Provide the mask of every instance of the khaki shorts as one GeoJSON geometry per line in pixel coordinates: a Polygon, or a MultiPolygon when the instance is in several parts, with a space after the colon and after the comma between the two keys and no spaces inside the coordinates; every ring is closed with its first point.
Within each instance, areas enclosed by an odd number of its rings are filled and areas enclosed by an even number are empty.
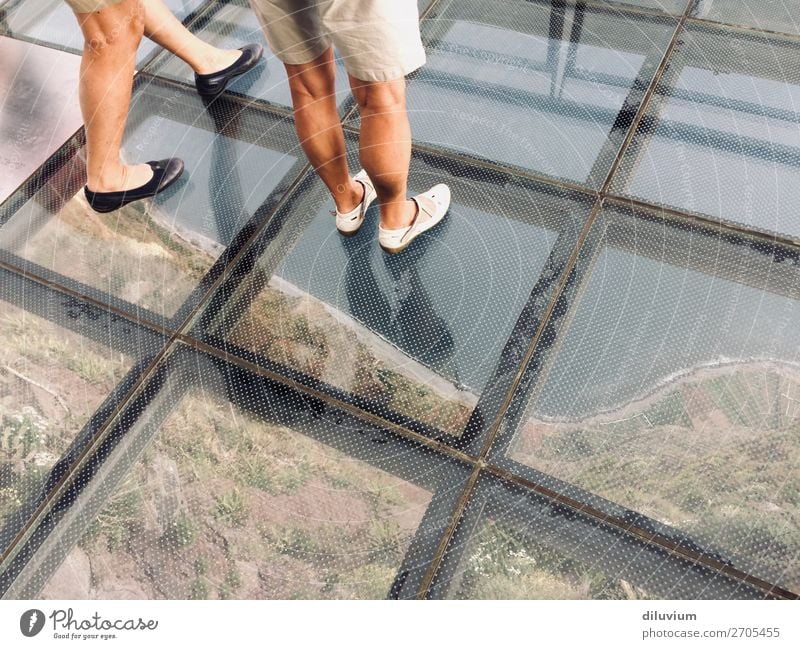
{"type": "Polygon", "coordinates": [[[420,38],[418,9],[416,0],[249,0],[263,28],[271,50],[283,63],[294,64],[307,63],[315,59],[332,45],[336,47],[348,72],[354,77],[363,81],[385,81],[400,78],[425,64],[425,52],[420,38]]]}
{"type": "Polygon", "coordinates": [[[71,7],[76,14],[95,12],[112,5],[122,2],[124,0],[65,0],[67,4],[71,7]]]}

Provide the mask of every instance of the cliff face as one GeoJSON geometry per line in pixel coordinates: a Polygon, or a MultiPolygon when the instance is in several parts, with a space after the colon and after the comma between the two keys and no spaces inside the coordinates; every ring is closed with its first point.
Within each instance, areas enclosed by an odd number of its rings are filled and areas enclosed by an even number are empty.
{"type": "Polygon", "coordinates": [[[430,500],[429,493],[387,473],[368,466],[288,428],[259,421],[204,392],[196,391],[171,415],[147,451],[41,595],[46,598],[59,598],[80,590],[80,598],[384,598],[430,500]],[[67,576],[77,567],[92,576],[79,584],[67,576]]]}
{"type": "Polygon", "coordinates": [[[792,365],[773,362],[747,362],[700,368],[685,372],[647,397],[613,411],[571,422],[530,418],[519,429],[511,457],[660,521],[724,551],[761,567],[760,573],[795,591],[800,585],[800,571],[794,558],[800,551],[800,479],[796,470],[800,462],[800,372],[792,365]]]}

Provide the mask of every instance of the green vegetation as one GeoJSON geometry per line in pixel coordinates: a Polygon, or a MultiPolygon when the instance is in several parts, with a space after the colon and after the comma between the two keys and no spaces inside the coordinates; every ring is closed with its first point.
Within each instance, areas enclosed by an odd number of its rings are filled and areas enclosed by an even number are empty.
{"type": "Polygon", "coordinates": [[[216,518],[227,525],[234,526],[243,526],[247,520],[249,514],[247,500],[245,496],[236,488],[220,496],[215,497],[216,502],[216,506],[212,513],[216,518]]]}
{"type": "Polygon", "coordinates": [[[6,410],[4,404],[0,401],[0,522],[12,514],[25,502],[34,497],[41,487],[50,466],[57,458],[58,440],[47,433],[48,422],[33,407],[25,406],[18,412],[12,414],[6,410]]]}
{"type": "Polygon", "coordinates": [[[515,452],[515,457],[541,470],[553,474],[688,533],[734,558],[752,559],[758,567],[757,574],[794,590],[800,589],[800,571],[796,559],[800,554],[800,410],[797,406],[800,384],[775,370],[758,367],[688,379],[635,407],[627,407],[624,412],[571,424],[548,425],[538,442],[515,452]]]}
{"type": "Polygon", "coordinates": [[[98,576],[98,590],[127,575],[153,596],[184,598],[384,598],[431,495],[416,488],[403,487],[393,478],[306,437],[299,432],[260,421],[202,393],[184,400],[137,463],[125,484],[81,542],[90,559],[99,554],[98,566],[114,565],[113,573],[98,576]],[[158,513],[168,507],[175,512],[162,530],[157,521],[158,513]],[[165,489],[173,467],[177,469],[180,487],[165,489]],[[402,523],[396,516],[403,511],[402,523]]]}
{"type": "Polygon", "coordinates": [[[3,303],[0,318],[0,339],[4,340],[0,352],[0,525],[24,503],[37,495],[49,470],[129,365],[127,359],[120,354],[110,353],[106,348],[10,304],[3,303]]]}
{"type": "Polygon", "coordinates": [[[312,376],[332,383],[355,394],[385,405],[401,414],[424,422],[455,435],[461,434],[472,408],[463,403],[444,398],[428,386],[387,368],[347,325],[342,325],[330,314],[312,301],[286,295],[277,290],[267,287],[262,289],[248,311],[227,336],[234,343],[312,376]]]}
{"type": "Polygon", "coordinates": [[[277,551],[282,554],[301,560],[313,560],[315,554],[319,554],[319,549],[314,535],[307,529],[296,527],[273,527],[266,537],[277,551]]]}
{"type": "Polygon", "coordinates": [[[198,578],[191,582],[190,587],[189,599],[196,600],[203,600],[208,599],[210,591],[207,583],[202,578],[198,578]]]}
{"type": "Polygon", "coordinates": [[[141,533],[143,506],[141,488],[134,477],[129,477],[126,481],[113,496],[103,510],[92,523],[85,534],[81,542],[84,547],[90,547],[92,543],[102,538],[108,550],[112,552],[118,549],[127,549],[141,533]]]}
{"type": "Polygon", "coordinates": [[[582,564],[556,549],[537,542],[502,524],[488,521],[475,538],[464,560],[464,570],[455,597],[463,599],[622,599],[647,597],[646,593],[639,591],[621,580],[606,576],[601,568],[582,564]]]}
{"type": "Polygon", "coordinates": [[[168,526],[162,537],[165,543],[170,544],[176,548],[183,548],[191,546],[196,539],[198,532],[197,527],[193,520],[185,513],[180,513],[168,526]]]}

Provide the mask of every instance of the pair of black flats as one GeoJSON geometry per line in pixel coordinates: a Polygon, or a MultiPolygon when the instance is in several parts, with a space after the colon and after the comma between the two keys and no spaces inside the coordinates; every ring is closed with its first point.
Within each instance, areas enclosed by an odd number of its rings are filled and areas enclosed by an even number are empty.
{"type": "MultiPolygon", "coordinates": [[[[96,211],[102,213],[112,212],[132,202],[151,197],[163,191],[179,179],[184,169],[184,162],[178,158],[170,158],[158,161],[151,161],[147,163],[153,170],[153,177],[142,186],[122,191],[106,192],[94,192],[84,186],[84,192],[89,205],[96,211]]],[[[200,96],[206,100],[212,100],[221,94],[232,80],[246,73],[256,65],[263,55],[263,48],[257,44],[250,44],[239,49],[242,53],[238,60],[229,67],[214,73],[201,75],[195,73],[195,85],[200,96]]]]}

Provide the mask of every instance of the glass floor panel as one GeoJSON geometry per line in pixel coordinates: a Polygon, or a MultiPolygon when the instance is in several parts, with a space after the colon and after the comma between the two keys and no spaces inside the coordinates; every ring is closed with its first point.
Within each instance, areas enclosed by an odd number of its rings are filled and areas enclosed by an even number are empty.
{"type": "Polygon", "coordinates": [[[535,538],[542,532],[528,520],[516,520],[516,527],[485,512],[472,534],[459,570],[458,583],[452,583],[450,597],[456,599],[524,599],[531,600],[646,599],[648,594],[628,585],[629,591],[625,589],[623,580],[617,580],[607,574],[604,558],[598,557],[596,564],[576,561],[573,554],[548,546],[535,538]]]}
{"type": "MultiPolygon", "coordinates": [[[[254,69],[228,86],[228,91],[265,101],[283,107],[291,107],[292,103],[285,70],[280,60],[271,53],[257,19],[247,0],[235,0],[205,15],[193,26],[193,30],[201,39],[218,47],[234,49],[251,42],[260,43],[264,48],[264,59],[254,69]]],[[[194,83],[194,71],[173,55],[165,53],[150,71],[162,77],[183,81],[190,84],[194,83]]],[[[339,57],[337,57],[337,92],[340,108],[344,108],[346,101],[350,96],[347,74],[339,57]]]]}
{"type": "Polygon", "coordinates": [[[334,206],[322,183],[315,178],[303,183],[278,216],[282,228],[270,232],[252,269],[234,271],[248,278],[216,316],[208,316],[203,332],[302,374],[311,382],[319,381],[450,434],[460,435],[483,389],[490,383],[502,349],[559,238],[568,240],[570,250],[593,204],[593,199],[432,158],[413,156],[409,192],[415,194],[438,182],[448,182],[454,197],[448,217],[400,255],[389,256],[377,246],[377,209],[371,208],[358,235],[346,239],[338,235],[330,211],[334,206]]]}
{"type": "Polygon", "coordinates": [[[186,172],[178,183],[152,201],[133,203],[112,214],[94,214],[84,198],[81,153],[63,162],[58,173],[0,229],[0,247],[19,257],[133,305],[131,309],[144,309],[155,320],[172,317],[193,294],[202,278],[251,219],[263,219],[303,166],[291,122],[262,112],[248,112],[234,102],[216,101],[209,109],[194,95],[150,79],[136,94],[124,146],[124,157],[135,162],[178,156],[186,160],[186,172]]]}
{"type": "MultiPolygon", "coordinates": [[[[101,216],[86,206],[83,131],[46,135],[78,104],[66,73],[54,100],[50,68],[26,75],[26,95],[0,99],[0,155],[30,150],[25,171],[0,175],[11,193],[0,204],[0,534],[0,598],[490,598],[795,599],[800,593],[800,485],[797,478],[800,387],[800,239],[798,227],[798,33],[791,3],[666,0],[418,0],[428,64],[409,76],[407,91],[414,142],[409,193],[446,181],[454,194],[449,216],[400,255],[388,256],[377,246],[377,204],[358,235],[345,239],[335,231],[331,200],[297,143],[283,71],[272,55],[209,106],[195,94],[188,68],[152,47],[141,52],[124,146],[125,159],[136,163],[178,155],[186,161],[185,177],[159,197],[101,216]]],[[[0,0],[0,42],[76,61],[83,40],[64,0],[0,0]]],[[[244,0],[167,2],[203,38],[234,47],[263,37],[244,0]]],[[[344,131],[352,170],[358,170],[355,110],[344,131]]],[[[19,59],[1,54],[0,86],[23,73],[19,59]]],[[[339,74],[340,112],[350,114],[345,74],[339,74]]]]}
{"type": "Polygon", "coordinates": [[[157,335],[140,332],[92,306],[71,297],[50,292],[30,282],[0,271],[0,374],[0,547],[3,551],[27,518],[26,512],[48,493],[54,479],[51,472],[67,450],[80,443],[79,436],[101,405],[115,402],[110,394],[136,363],[154,355],[163,341],[157,335]]]}
{"type": "Polygon", "coordinates": [[[797,106],[800,101],[800,47],[796,41],[693,24],[688,26],[672,62],[614,180],[612,191],[644,200],[794,238],[800,237],[800,224],[795,216],[800,206],[800,111],[797,106]]]}
{"type": "Polygon", "coordinates": [[[729,24],[750,27],[764,30],[796,34],[800,34],[800,6],[791,0],[696,0],[691,16],[699,18],[729,24]]]}
{"type": "Polygon", "coordinates": [[[427,63],[409,82],[407,98],[415,141],[555,177],[599,187],[604,180],[644,92],[654,73],[676,26],[673,18],[625,14],[595,5],[500,0],[492,3],[443,1],[436,4],[422,31],[428,52],[427,63]]]}
{"type": "Polygon", "coordinates": [[[82,126],[82,120],[77,103],[77,94],[80,60],[73,55],[0,36],[0,60],[4,63],[0,74],[0,146],[0,204],[23,183],[70,137],[82,126]]]}
{"type": "MultiPolygon", "coordinates": [[[[84,39],[74,13],[64,0],[11,0],[0,8],[4,14],[4,19],[0,24],[0,32],[16,38],[29,39],[42,44],[79,54],[83,51],[84,39]]],[[[203,4],[203,0],[163,0],[177,18],[183,21],[199,8],[203,4]]],[[[137,54],[137,63],[141,64],[156,52],[158,46],[147,38],[143,38],[137,54]]]]}
{"type": "MultiPolygon", "coordinates": [[[[687,0],[600,0],[603,4],[616,5],[624,5],[659,11],[673,15],[681,15],[687,9],[687,0]]],[[[689,4],[696,0],[688,0],[689,4]]]]}
{"type": "Polygon", "coordinates": [[[445,561],[437,574],[434,589],[437,597],[452,599],[602,600],[707,599],[733,599],[753,597],[752,591],[720,575],[716,576],[715,589],[708,589],[708,579],[689,563],[653,550],[642,543],[623,538],[618,531],[589,519],[567,514],[553,502],[510,483],[487,476],[482,476],[465,514],[445,556],[445,561]]]}
{"type": "Polygon", "coordinates": [[[800,317],[800,258],[795,251],[745,239],[728,238],[718,230],[660,220],[649,214],[633,215],[607,208],[595,226],[602,235],[579,301],[571,306],[542,376],[519,423],[510,424],[508,458],[603,497],[718,548],[750,573],[797,590],[800,585],[797,557],[800,550],[800,477],[794,467],[800,459],[800,330],[795,325],[800,317]]]}
{"type": "MultiPolygon", "coordinates": [[[[225,396],[234,377],[202,357],[184,356],[193,378],[173,378],[164,386],[170,400],[156,399],[136,427],[151,430],[152,437],[137,453],[120,451],[133,465],[107,497],[107,503],[98,516],[84,517],[80,539],[39,595],[44,599],[123,599],[315,599],[386,598],[405,556],[415,563],[412,545],[438,486],[457,492],[467,474],[446,458],[436,458],[417,445],[395,446],[348,422],[311,415],[302,404],[238,378],[233,402],[225,396]]],[[[441,532],[447,521],[445,515],[436,528],[441,532]]]]}

